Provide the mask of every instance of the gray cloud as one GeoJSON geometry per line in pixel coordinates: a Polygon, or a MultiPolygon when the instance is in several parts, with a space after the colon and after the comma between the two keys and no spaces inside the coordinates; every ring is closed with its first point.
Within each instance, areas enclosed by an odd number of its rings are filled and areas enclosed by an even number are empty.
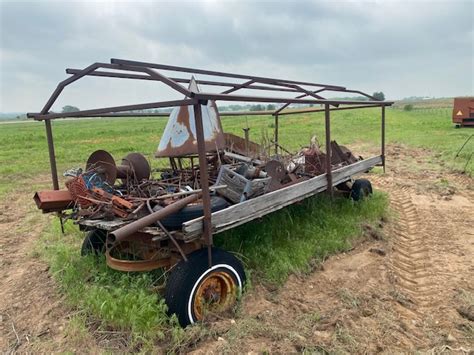
{"type": "MultiPolygon", "coordinates": [[[[59,80],[65,79],[64,68],[69,67],[82,68],[95,61],[106,61],[115,57],[172,64],[338,84],[371,92],[381,90],[391,99],[414,95],[448,96],[474,94],[474,42],[474,1],[394,1],[312,1],[272,2],[268,1],[120,2],[1,1],[0,111],[39,111],[59,80]]],[[[54,109],[70,103],[84,108],[167,99],[173,96],[151,83],[88,78],[67,89],[54,109]]]]}

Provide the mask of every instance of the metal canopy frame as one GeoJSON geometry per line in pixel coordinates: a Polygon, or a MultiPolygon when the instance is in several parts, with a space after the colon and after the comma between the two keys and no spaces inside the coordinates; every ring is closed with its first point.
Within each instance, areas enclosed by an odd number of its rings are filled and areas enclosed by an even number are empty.
{"type": "MultiPolygon", "coordinates": [[[[211,254],[212,238],[209,184],[201,108],[208,100],[223,101],[279,103],[283,105],[274,111],[242,112],[223,112],[220,116],[261,115],[273,115],[275,120],[275,150],[278,151],[278,116],[314,112],[325,112],[326,155],[331,157],[330,111],[376,107],[381,107],[381,149],[382,165],[385,171],[385,107],[394,104],[390,101],[378,101],[373,96],[358,90],[348,89],[342,86],[231,73],[119,59],[111,59],[110,63],[94,63],[83,69],[66,69],[66,73],[72,76],[60,82],[40,112],[26,114],[30,118],[45,122],[53,186],[56,191],[59,187],[51,122],[51,120],[59,118],[88,117],[102,116],[107,117],[123,117],[168,116],[163,113],[130,113],[130,111],[193,105],[195,113],[196,135],[198,146],[200,168],[202,172],[201,179],[204,212],[203,227],[203,238],[208,247],[209,265],[212,265],[211,254]],[[157,81],[162,83],[178,93],[184,95],[185,99],[100,108],[66,113],[54,113],[49,111],[65,87],[85,76],[104,77],[114,78],[157,81]],[[219,93],[205,92],[197,92],[182,85],[190,82],[192,78],[169,77],[163,73],[167,71],[215,77],[215,80],[196,80],[198,85],[229,88],[219,93]],[[326,99],[319,94],[324,92],[355,93],[366,97],[368,101],[326,99]],[[234,94],[241,89],[284,93],[288,96],[276,97],[263,95],[251,96],[234,94]],[[285,110],[292,104],[319,104],[325,107],[306,110],[285,110]],[[235,79],[244,81],[235,83],[235,79]]],[[[332,195],[331,159],[327,159],[326,174],[328,185],[328,191],[332,195]]]]}

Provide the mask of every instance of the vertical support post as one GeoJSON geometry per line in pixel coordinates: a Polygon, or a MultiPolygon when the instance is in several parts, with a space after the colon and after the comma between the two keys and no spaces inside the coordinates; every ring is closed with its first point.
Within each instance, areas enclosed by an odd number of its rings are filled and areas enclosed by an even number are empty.
{"type": "Polygon", "coordinates": [[[278,155],[278,137],[279,131],[278,133],[279,127],[279,117],[277,113],[275,116],[275,129],[274,133],[275,149],[275,154],[278,155]]]}
{"type": "Polygon", "coordinates": [[[59,185],[57,171],[56,161],[54,147],[52,131],[51,122],[49,119],[46,119],[45,122],[46,133],[49,152],[50,163],[53,186],[54,191],[55,190],[59,190],[59,185]]]}
{"type": "Polygon", "coordinates": [[[246,156],[249,156],[249,132],[250,128],[248,126],[247,128],[243,128],[244,133],[245,145],[246,156]]]}
{"type": "Polygon", "coordinates": [[[327,186],[327,190],[331,198],[333,197],[332,176],[331,164],[332,152],[331,145],[330,122],[330,113],[329,104],[325,104],[325,125],[326,147],[326,168],[327,186]]]}
{"type": "Polygon", "coordinates": [[[381,108],[381,152],[382,160],[383,172],[385,173],[386,168],[385,167],[385,106],[384,104],[381,108]]]}
{"type": "Polygon", "coordinates": [[[212,249],[213,242],[211,226],[211,205],[209,185],[208,167],[206,155],[204,132],[202,118],[201,103],[199,102],[193,105],[194,110],[194,114],[196,130],[196,135],[199,159],[200,184],[202,189],[203,211],[203,237],[208,249],[208,259],[209,267],[212,267],[212,249]]]}

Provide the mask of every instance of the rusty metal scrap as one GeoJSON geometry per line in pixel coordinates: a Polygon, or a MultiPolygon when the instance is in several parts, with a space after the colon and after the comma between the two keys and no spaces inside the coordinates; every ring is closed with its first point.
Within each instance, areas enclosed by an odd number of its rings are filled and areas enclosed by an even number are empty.
{"type": "Polygon", "coordinates": [[[177,201],[160,210],[146,216],[138,220],[124,226],[114,231],[113,233],[109,234],[110,241],[114,243],[125,239],[129,236],[143,228],[148,226],[173,213],[178,211],[187,205],[197,200],[201,197],[201,193],[196,193],[198,194],[191,195],[177,201]]]}
{"type": "MultiPolygon", "coordinates": [[[[200,178],[201,170],[193,155],[185,157],[170,157],[171,168],[157,170],[162,174],[160,179],[150,178],[150,165],[140,153],[129,153],[118,167],[110,153],[101,150],[93,152],[87,162],[85,172],[80,169],[70,170],[66,184],[68,190],[58,194],[54,201],[45,201],[46,194],[42,193],[43,198],[35,197],[39,207],[46,211],[76,208],[76,219],[98,219],[111,220],[115,218],[131,221],[143,218],[148,214],[147,205],[166,207],[174,203],[177,199],[187,195],[201,193],[200,178]]],[[[273,142],[266,148],[250,141],[238,140],[234,138],[222,149],[207,155],[207,177],[212,183],[223,185],[211,188],[234,203],[238,203],[246,199],[255,197],[269,191],[274,191],[325,172],[326,156],[321,150],[316,137],[312,138],[310,145],[295,153],[290,152],[278,143],[278,147],[287,154],[272,157],[266,149],[271,149],[273,142]],[[235,153],[251,146],[251,157],[235,153]],[[263,160],[255,159],[257,153],[263,160]]],[[[352,163],[358,160],[348,149],[332,140],[331,147],[333,153],[331,161],[333,168],[352,163]]]]}
{"type": "MultiPolygon", "coordinates": [[[[175,107],[170,114],[168,121],[162,136],[156,153],[156,157],[181,157],[198,153],[197,144],[197,135],[195,121],[194,105],[175,107]]],[[[218,110],[214,101],[209,100],[206,105],[200,105],[201,109],[204,139],[206,152],[211,152],[224,148],[225,141],[218,110]]],[[[196,82],[193,77],[190,82],[189,89],[195,92],[199,92],[196,82]]]]}
{"type": "MultiPolygon", "coordinates": [[[[39,207],[46,211],[59,211],[69,208],[74,210],[68,217],[77,220],[79,224],[90,225],[91,221],[115,223],[108,233],[106,253],[107,264],[114,269],[125,271],[144,271],[172,265],[177,258],[186,259],[186,246],[161,224],[160,220],[203,198],[204,190],[200,184],[201,174],[205,174],[208,181],[215,184],[208,188],[234,204],[301,182],[325,172],[326,156],[321,150],[317,140],[314,136],[309,146],[293,153],[277,143],[279,149],[286,154],[272,156],[268,150],[274,147],[275,141],[265,147],[245,139],[240,140],[233,138],[223,147],[205,156],[206,168],[202,170],[194,155],[170,157],[170,167],[153,170],[162,176],[153,178],[149,164],[141,154],[135,153],[128,154],[118,166],[110,153],[100,150],[91,154],[84,169],[72,169],[67,172],[66,191],[40,192],[35,199],[39,207]],[[131,260],[121,255],[134,256],[131,260]]],[[[335,168],[358,160],[348,149],[331,141],[332,153],[331,166],[335,168]]]]}
{"type": "Polygon", "coordinates": [[[74,203],[73,198],[68,190],[52,190],[48,191],[42,191],[36,192],[33,198],[39,210],[40,209],[45,213],[49,212],[53,212],[62,211],[73,207],[74,203]]]}

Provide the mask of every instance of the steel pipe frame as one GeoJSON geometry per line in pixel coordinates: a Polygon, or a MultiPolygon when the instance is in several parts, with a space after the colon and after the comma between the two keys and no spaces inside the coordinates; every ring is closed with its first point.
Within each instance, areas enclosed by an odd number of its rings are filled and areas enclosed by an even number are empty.
{"type": "Polygon", "coordinates": [[[382,164],[384,174],[386,172],[385,157],[385,106],[382,106],[381,109],[381,150],[382,164]]]}
{"type": "Polygon", "coordinates": [[[330,122],[330,113],[329,104],[325,104],[325,127],[326,149],[326,170],[327,186],[327,190],[331,198],[333,198],[332,175],[331,162],[332,152],[331,145],[330,122]]]}
{"type": "MultiPolygon", "coordinates": [[[[323,99],[325,100],[317,99],[304,99],[288,98],[268,97],[264,97],[240,95],[233,95],[204,92],[199,92],[192,96],[199,100],[229,101],[251,102],[284,103],[316,104],[324,104],[337,105],[341,104],[352,105],[360,105],[362,101],[354,100],[345,100],[323,99]]],[[[363,101],[364,104],[377,106],[390,105],[394,102],[381,101],[363,101]]]]}
{"type": "MultiPolygon", "coordinates": [[[[325,91],[334,91],[352,93],[358,93],[364,96],[369,98],[374,101],[378,101],[378,100],[374,98],[374,97],[363,92],[358,90],[352,90],[348,89],[340,90],[336,90],[325,88],[310,92],[305,92],[307,93],[298,96],[295,98],[303,98],[307,96],[314,96],[314,94],[325,91]]],[[[273,115],[277,115],[278,114],[284,109],[290,105],[290,103],[287,103],[283,105],[273,113],[273,115]]],[[[334,105],[337,107],[340,105],[334,105]]]]}
{"type": "MultiPolygon", "coordinates": [[[[310,96],[324,100],[325,98],[315,94],[324,91],[337,91],[351,93],[358,93],[371,99],[376,100],[375,98],[361,91],[346,89],[335,89],[331,87],[328,87],[313,91],[309,91],[296,84],[287,84],[265,78],[252,79],[240,84],[238,83],[230,83],[213,81],[199,80],[195,81],[200,85],[219,86],[231,86],[232,88],[222,92],[222,94],[227,94],[242,89],[247,89],[269,91],[292,92],[304,93],[296,98],[299,98],[310,96]],[[250,85],[256,82],[260,82],[269,85],[275,85],[279,87],[256,85],[250,85]]],[[[92,76],[96,76],[116,78],[147,80],[158,80],[150,76],[134,74],[119,73],[109,72],[93,71],[85,75],[92,76]]],[[[100,63],[100,67],[110,69],[123,70],[123,65],[100,63]]],[[[168,78],[175,82],[189,83],[191,79],[179,78],[168,78]]],[[[66,74],[76,74],[82,71],[78,69],[66,69],[66,74]]],[[[281,111],[289,105],[289,102],[278,109],[275,114],[281,111]]]]}
{"type": "Polygon", "coordinates": [[[213,240],[211,226],[211,205],[209,183],[209,179],[208,166],[205,145],[204,131],[202,119],[202,112],[201,108],[202,102],[197,102],[194,106],[194,116],[196,131],[196,137],[198,149],[199,162],[200,180],[202,192],[203,208],[203,238],[206,243],[208,251],[208,259],[209,267],[212,267],[212,250],[213,240]]]}
{"type": "Polygon", "coordinates": [[[56,162],[53,137],[52,131],[51,122],[50,120],[45,120],[45,127],[49,153],[50,165],[52,177],[53,187],[54,190],[59,190],[59,182],[58,178],[56,162]]]}
{"type": "MultiPolygon", "coordinates": [[[[94,63],[80,71],[80,72],[69,78],[64,80],[59,83],[54,91],[41,111],[40,114],[44,114],[48,112],[63,90],[66,86],[70,84],[98,68],[98,63],[94,63]]],[[[52,177],[53,189],[55,190],[59,190],[59,185],[56,162],[52,129],[51,122],[45,122],[45,127],[48,145],[50,164],[51,173],[52,177]]]]}
{"type": "MultiPolygon", "coordinates": [[[[113,64],[139,66],[172,71],[209,75],[221,77],[228,77],[244,79],[250,79],[249,83],[239,84],[233,84],[234,88],[230,92],[232,92],[242,88],[253,88],[251,87],[246,87],[253,82],[257,82],[266,83],[271,85],[286,86],[289,84],[295,85],[295,84],[311,86],[316,86],[325,87],[323,89],[310,92],[300,87],[296,88],[297,91],[306,93],[301,97],[312,96],[318,92],[327,90],[330,91],[338,91],[352,93],[357,93],[369,98],[372,100],[376,100],[374,97],[358,90],[351,90],[344,87],[328,84],[313,83],[307,82],[254,76],[206,70],[166,65],[136,61],[125,60],[113,58],[110,62],[113,64]]],[[[262,87],[262,90],[270,90],[272,89],[262,87]]],[[[277,91],[288,91],[280,88],[277,91]]],[[[228,92],[222,92],[225,93],[230,93],[228,92]]]]}
{"type": "MultiPolygon", "coordinates": [[[[275,111],[274,110],[273,115],[277,115],[287,107],[291,104],[289,103],[287,103],[283,105],[275,111]]],[[[318,94],[316,93],[321,92],[325,90],[326,89],[320,89],[312,92],[314,94],[318,94]]],[[[297,98],[303,98],[307,96],[306,94],[303,94],[296,97],[297,98]]]]}
{"type": "Polygon", "coordinates": [[[182,67],[161,64],[127,60],[112,58],[111,61],[112,64],[128,65],[145,67],[179,72],[184,72],[196,74],[200,74],[213,76],[234,78],[259,81],[261,82],[265,81],[282,82],[280,83],[297,84],[311,86],[328,87],[336,89],[344,89],[345,87],[334,85],[307,82],[272,78],[255,76],[230,73],[215,71],[182,67]]]}
{"type": "Polygon", "coordinates": [[[278,149],[279,145],[278,141],[279,135],[279,116],[277,113],[274,117],[275,130],[274,131],[275,149],[275,154],[278,155],[278,149]]]}
{"type": "MultiPolygon", "coordinates": [[[[114,114],[119,112],[137,110],[146,109],[163,108],[180,106],[185,105],[190,105],[194,104],[196,100],[192,99],[181,99],[183,100],[178,100],[158,102],[149,103],[133,105],[129,105],[112,107],[108,107],[100,109],[95,109],[79,111],[75,112],[59,113],[50,113],[46,114],[36,113],[29,113],[27,117],[32,117],[36,120],[49,120],[58,118],[85,117],[92,117],[99,116],[103,114],[114,114]]],[[[114,116],[119,118],[119,115],[114,116]]]]}
{"type": "MultiPolygon", "coordinates": [[[[316,108],[314,109],[298,110],[290,111],[286,111],[278,113],[279,116],[304,113],[323,112],[326,110],[323,108],[316,108]]],[[[370,105],[349,106],[338,107],[336,108],[330,108],[330,111],[351,110],[354,109],[371,108],[384,106],[386,105],[379,105],[374,104],[370,105]]]]}
{"type": "MultiPolygon", "coordinates": [[[[272,116],[274,111],[220,111],[219,114],[222,117],[245,116],[256,116],[267,115],[272,116]]],[[[168,117],[170,113],[164,112],[160,113],[112,113],[100,115],[100,117],[168,117]]],[[[316,108],[318,109],[295,110],[291,111],[285,111],[277,114],[273,117],[282,116],[295,114],[306,113],[323,112],[325,111],[324,107],[323,109],[316,108]]],[[[380,107],[380,105],[363,105],[359,106],[351,106],[334,108],[330,108],[330,111],[349,110],[355,109],[372,108],[380,107]]],[[[84,115],[80,117],[98,117],[93,115],[84,115]]]]}
{"type": "MultiPolygon", "coordinates": [[[[86,75],[90,76],[103,77],[126,79],[130,79],[145,80],[155,81],[155,79],[145,75],[136,74],[120,73],[101,71],[96,70],[86,75]]],[[[195,80],[198,85],[220,86],[227,87],[237,87],[241,85],[240,83],[227,82],[223,82],[204,80],[195,80]]],[[[293,89],[285,88],[280,88],[268,86],[258,85],[249,85],[246,89],[270,91],[293,92],[297,93],[298,91],[293,89]]],[[[189,83],[192,79],[169,77],[173,80],[178,83],[189,83]]],[[[80,72],[80,69],[71,69],[70,68],[66,69],[66,74],[76,74],[80,72]]],[[[107,69],[114,69],[121,70],[117,64],[114,68],[111,67],[107,69]]]]}
{"type": "MultiPolygon", "coordinates": [[[[383,164],[385,171],[385,106],[390,106],[394,102],[378,101],[366,101],[362,106],[360,101],[319,99],[316,93],[324,90],[359,93],[369,98],[374,98],[360,91],[346,89],[346,87],[289,80],[267,78],[197,69],[115,59],[111,59],[111,64],[103,63],[95,63],[81,70],[67,70],[71,77],[59,83],[57,87],[43,108],[40,113],[29,113],[27,117],[32,117],[36,120],[44,120],[47,134],[53,185],[55,189],[59,189],[51,124],[50,120],[63,117],[88,117],[101,114],[118,116],[117,111],[126,111],[143,109],[189,105],[194,105],[196,130],[200,166],[202,171],[201,178],[201,186],[203,194],[204,220],[204,231],[203,236],[208,248],[208,263],[212,266],[211,248],[213,243],[211,225],[211,214],[209,181],[204,139],[201,105],[210,100],[283,103],[287,106],[292,103],[324,104],[326,143],[326,171],[328,183],[328,191],[331,196],[333,192],[332,185],[330,130],[330,111],[358,108],[373,107],[382,107],[382,141],[381,145],[383,164]],[[86,75],[151,80],[162,82],[176,91],[185,95],[188,99],[133,105],[129,105],[88,110],[71,113],[48,113],[50,109],[65,87],[86,75]],[[187,79],[170,78],[152,70],[157,69],[243,79],[248,79],[242,84],[207,81],[205,85],[231,86],[232,88],[219,94],[191,92],[177,82],[188,82],[187,79]],[[243,88],[287,92],[303,92],[296,98],[281,98],[235,95],[228,94],[243,88]],[[95,72],[100,68],[113,69],[129,71],[142,72],[148,75],[141,75],[121,73],[95,72]],[[312,92],[304,89],[299,85],[323,87],[312,92]],[[345,104],[354,106],[330,109],[329,105],[338,105],[345,104]],[[252,85],[257,82],[276,86],[278,88],[252,85]],[[307,96],[313,96],[312,100],[302,98],[307,96]]],[[[323,111],[321,109],[289,112],[284,112],[280,109],[272,113],[275,117],[275,142],[278,143],[278,115],[323,111]]],[[[245,115],[250,113],[242,113],[238,115],[245,115]]],[[[131,115],[129,112],[122,115],[131,115]]]]}
{"type": "MultiPolygon", "coordinates": [[[[232,86],[232,88],[221,93],[225,95],[243,88],[250,89],[257,89],[250,84],[257,82],[279,86],[278,88],[267,86],[258,86],[259,90],[287,91],[289,90],[304,93],[295,99],[311,96],[326,101],[323,97],[316,95],[317,92],[328,91],[338,91],[343,92],[358,93],[367,97],[375,100],[373,97],[359,90],[351,90],[344,87],[337,87],[330,85],[315,91],[309,91],[296,84],[291,84],[293,81],[260,77],[254,77],[250,76],[195,69],[132,61],[112,59],[110,64],[100,63],[104,67],[109,69],[141,71],[135,66],[140,66],[145,67],[145,64],[150,64],[151,67],[169,70],[203,74],[209,75],[235,77],[242,78],[252,78],[246,82],[241,84],[210,81],[200,81],[205,85],[221,85],[232,86]]],[[[132,74],[105,72],[101,72],[96,75],[93,71],[85,75],[94,75],[122,78],[129,78],[164,81],[150,76],[144,76],[132,74]]],[[[189,82],[189,79],[173,78],[166,78],[172,87],[176,85],[181,92],[182,88],[176,81],[189,82]]],[[[296,101],[290,102],[288,98],[285,104],[274,112],[274,114],[279,113],[291,103],[295,103],[296,101]]],[[[82,72],[76,69],[67,69],[65,72],[75,74],[82,72]]],[[[262,98],[266,102],[273,102],[266,98],[262,98]]],[[[320,86],[324,84],[313,83],[315,86],[320,86]]],[[[300,82],[306,85],[311,85],[312,83],[300,82]]],[[[354,102],[346,101],[347,104],[354,104],[354,102]]],[[[336,102],[331,105],[338,106],[336,102]]],[[[147,70],[149,74],[149,68],[143,68],[147,70]]],[[[234,97],[231,101],[235,101],[234,97]]],[[[374,101],[378,103],[381,101],[374,101]]]]}

